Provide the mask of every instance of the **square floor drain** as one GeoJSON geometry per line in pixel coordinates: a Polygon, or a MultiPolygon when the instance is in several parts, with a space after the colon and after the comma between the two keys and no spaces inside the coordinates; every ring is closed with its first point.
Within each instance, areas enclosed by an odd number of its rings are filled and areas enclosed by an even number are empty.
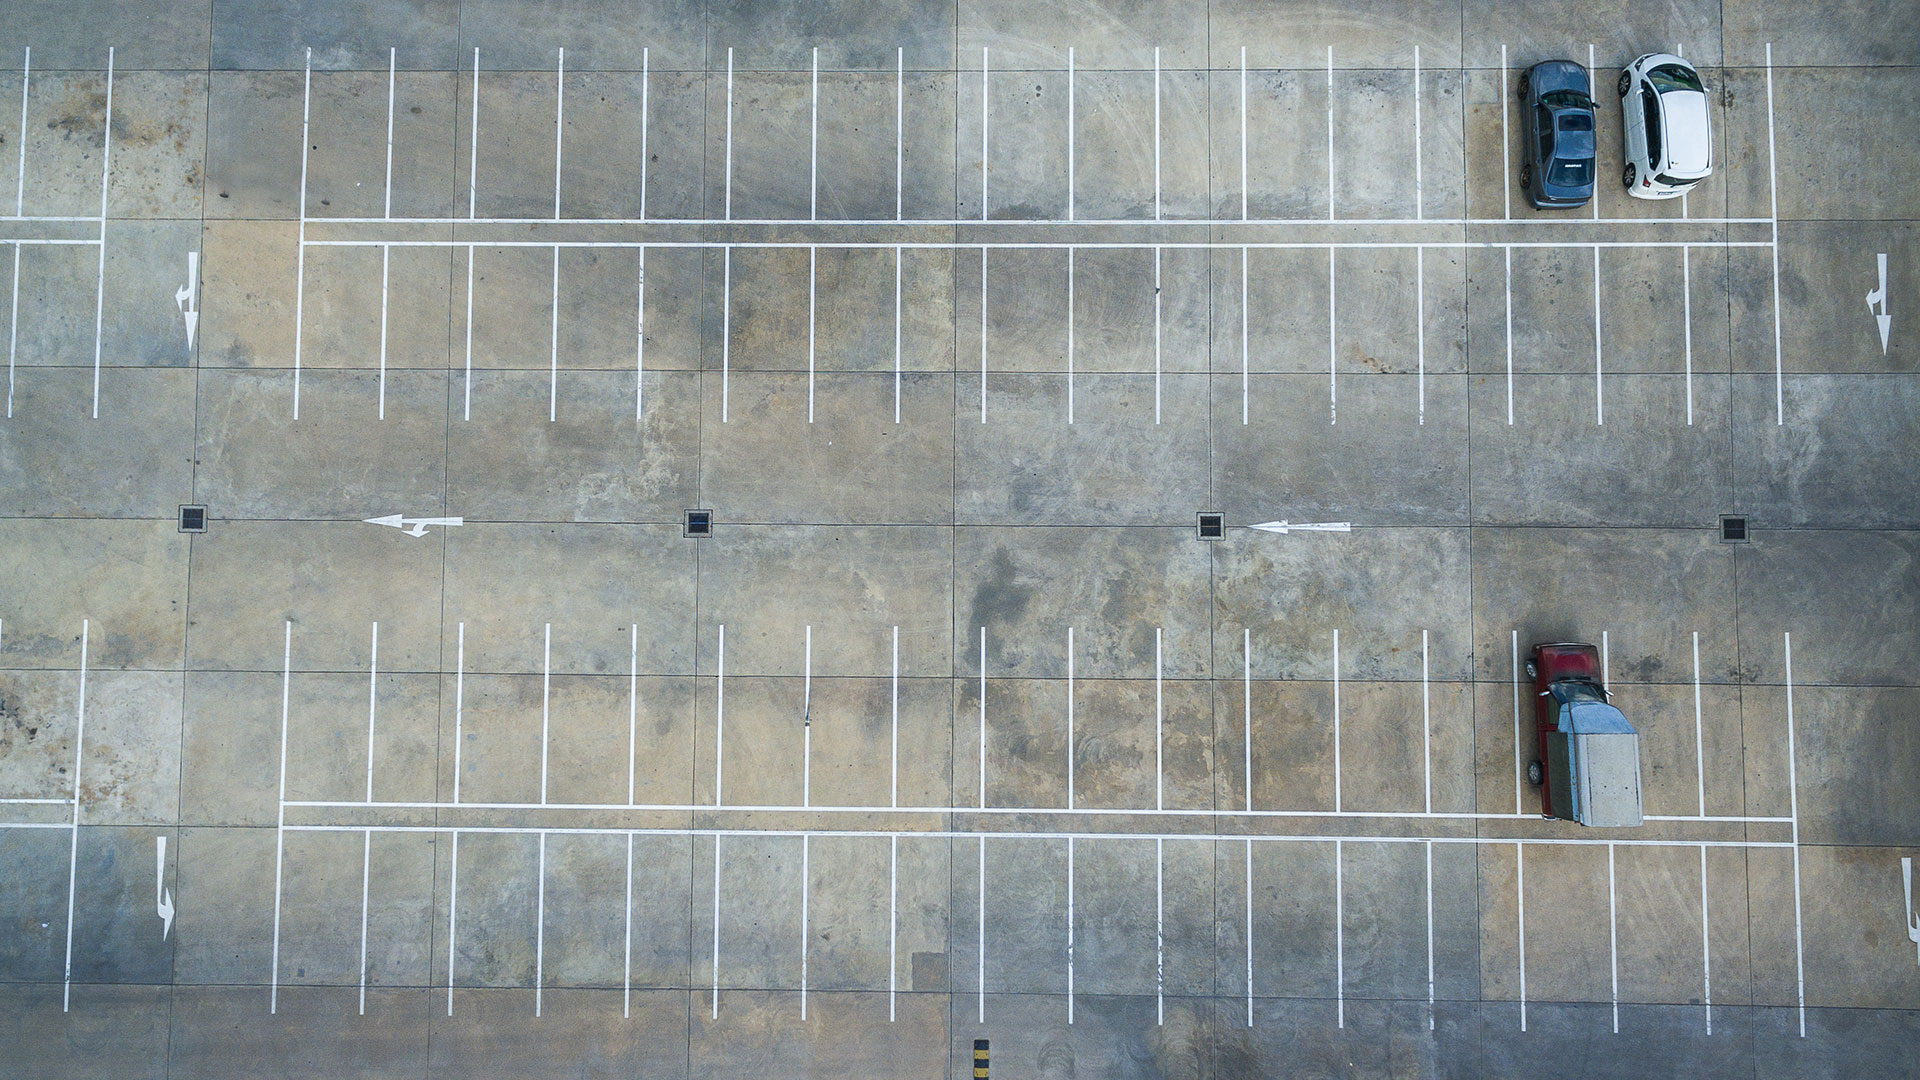
{"type": "Polygon", "coordinates": [[[1220,513],[1202,512],[1197,515],[1198,522],[1197,537],[1201,540],[1220,540],[1224,538],[1224,515],[1220,513]]]}
{"type": "Polygon", "coordinates": [[[712,514],[711,510],[695,509],[690,509],[685,512],[684,536],[696,538],[703,538],[710,537],[712,533],[712,514]]]}
{"type": "Polygon", "coordinates": [[[1749,535],[1747,519],[1743,516],[1721,516],[1720,521],[1720,537],[1722,543],[1744,543],[1749,541],[1749,535]]]}
{"type": "Polygon", "coordinates": [[[181,533],[205,533],[207,529],[206,507],[202,505],[181,505],[178,514],[178,528],[181,533]]]}

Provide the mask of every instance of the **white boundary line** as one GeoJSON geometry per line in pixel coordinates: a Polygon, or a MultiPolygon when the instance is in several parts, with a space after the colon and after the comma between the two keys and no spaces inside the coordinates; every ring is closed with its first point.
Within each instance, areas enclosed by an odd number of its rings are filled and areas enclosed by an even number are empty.
{"type": "Polygon", "coordinates": [[[1416,318],[1418,373],[1418,424],[1423,426],[1425,413],[1424,320],[1424,249],[1416,249],[1416,318]]]}
{"type": "Polygon", "coordinates": [[[556,75],[556,130],[554,197],[554,220],[561,220],[562,159],[564,136],[564,47],[558,49],[556,75]]]}
{"type": "Polygon", "coordinates": [[[1683,293],[1683,317],[1686,411],[1687,424],[1691,426],[1694,422],[1694,412],[1691,315],[1690,260],[1690,247],[1682,245],[1683,293]]]}
{"type": "Polygon", "coordinates": [[[1164,972],[1165,968],[1164,945],[1164,840],[1157,838],[1154,842],[1156,858],[1155,878],[1156,892],[1155,942],[1156,948],[1156,1026],[1164,1026],[1164,972]]]}
{"type": "Polygon", "coordinates": [[[1337,289],[1336,250],[1330,245],[1327,249],[1328,258],[1329,306],[1329,381],[1330,403],[1330,426],[1337,424],[1337,289]]]}
{"type": "Polygon", "coordinates": [[[644,410],[645,290],[646,269],[645,264],[646,247],[638,248],[636,326],[636,384],[635,419],[639,422],[643,417],[644,410]]]}
{"type": "Polygon", "coordinates": [[[1249,837],[1245,842],[1244,858],[1245,880],[1245,908],[1247,920],[1245,930],[1245,958],[1247,1001],[1247,1026],[1250,1030],[1254,1026],[1253,937],[1253,926],[1254,912],[1252,899],[1253,857],[1253,842],[1249,837]]]}
{"type": "Polygon", "coordinates": [[[897,1021],[896,1001],[897,995],[897,939],[898,935],[897,902],[897,885],[898,879],[897,852],[898,836],[889,836],[889,1022],[897,1021]]]}
{"type": "Polygon", "coordinates": [[[1791,634],[1784,631],[1783,641],[1788,742],[1788,766],[1792,825],[1791,842],[1793,866],[1797,997],[1800,1037],[1804,1038],[1806,1017],[1802,906],[1800,871],[1800,849],[1797,798],[1797,773],[1791,634]]]}
{"type": "MultiPolygon", "coordinates": [[[[727,49],[726,80],[726,97],[723,213],[726,220],[731,220],[733,165],[733,110],[734,88],[734,50],[730,45],[727,49]]],[[[717,985],[716,981],[716,1003],[717,999],[717,985]]]]}
{"type": "MultiPolygon", "coordinates": [[[[303,95],[302,141],[298,236],[296,260],[296,306],[293,357],[293,388],[292,419],[299,420],[302,363],[304,290],[304,261],[306,246],[306,204],[310,139],[311,63],[312,48],[308,47],[305,54],[303,95]]],[[[476,117],[478,96],[476,67],[475,109],[476,117]]]]}
{"type": "MultiPolygon", "coordinates": [[[[1161,50],[1160,46],[1154,46],[1154,123],[1153,127],[1154,143],[1154,217],[1156,221],[1162,219],[1161,118],[1162,112],[1161,101],[1162,95],[1161,50]]],[[[1156,247],[1156,259],[1159,252],[1156,247]]],[[[1156,278],[1156,289],[1159,284],[1156,278]]]]}
{"type": "Polygon", "coordinates": [[[544,980],[544,906],[547,832],[541,830],[538,835],[538,870],[536,924],[536,946],[535,1013],[536,1019],[542,1015],[544,980]]]}
{"type": "Polygon", "coordinates": [[[26,139],[31,67],[31,47],[27,46],[24,53],[22,79],[21,115],[19,133],[15,218],[24,217],[24,170],[26,155],[26,139]]]}
{"type": "Polygon", "coordinates": [[[1421,632],[1422,642],[1422,694],[1425,813],[1433,813],[1432,784],[1431,718],[1429,671],[1429,633],[1424,628],[1421,632]]]}
{"type": "Polygon", "coordinates": [[[1163,691],[1163,628],[1156,626],[1155,635],[1155,749],[1156,771],[1156,810],[1165,810],[1164,789],[1164,714],[1163,691]]]}
{"type": "Polygon", "coordinates": [[[902,373],[902,326],[903,322],[902,267],[902,250],[897,245],[894,249],[894,297],[895,301],[894,322],[894,411],[893,422],[898,425],[901,421],[902,373]]]}
{"type": "Polygon", "coordinates": [[[1524,873],[1524,842],[1515,841],[1516,859],[1517,937],[1517,952],[1519,979],[1520,1028],[1523,1033],[1527,1030],[1527,1010],[1525,960],[1524,873]]]}
{"type": "MultiPolygon", "coordinates": [[[[1773,321],[1776,385],[1776,425],[1784,425],[1784,379],[1781,337],[1779,285],[1779,226],[1775,140],[1772,49],[1769,41],[1765,46],[1768,125],[1769,191],[1770,200],[1773,321]]],[[[1804,1037],[1804,1013],[1802,1019],[1802,1034],[1804,1037]]]]}
{"type": "Polygon", "coordinates": [[[1602,373],[1601,280],[1600,274],[1599,247],[1595,246],[1592,251],[1593,273],[1593,315],[1596,409],[1596,426],[1604,426],[1604,403],[1602,373]]]}
{"type": "MultiPolygon", "coordinates": [[[[1595,68],[1595,45],[1589,41],[1588,46],[1589,58],[1587,68],[1590,91],[1593,85],[1592,74],[1595,68]]],[[[1590,217],[1597,220],[1599,216],[1599,197],[1600,185],[1595,185],[1594,194],[1589,200],[1592,212],[1590,217]]]]}
{"type": "Polygon", "coordinates": [[[1327,50],[1326,82],[1327,98],[1327,137],[1328,221],[1335,221],[1335,140],[1334,135],[1333,74],[1333,46],[1329,43],[1327,50]]]}
{"type": "Polygon", "coordinates": [[[549,422],[555,422],[557,418],[557,383],[558,327],[560,312],[560,245],[554,245],[552,249],[553,261],[552,286],[552,317],[550,325],[550,375],[549,422]]]}
{"type": "Polygon", "coordinates": [[[88,620],[83,619],[78,692],[76,702],[76,731],[74,755],[72,809],[70,832],[70,855],[63,986],[63,1013],[69,1011],[72,974],[72,954],[77,876],[77,854],[80,814],[81,777],[84,754],[84,732],[90,625],[88,620]]]}
{"type": "Polygon", "coordinates": [[[629,723],[629,747],[627,755],[628,774],[627,800],[630,806],[635,799],[637,744],[637,651],[638,628],[636,623],[630,625],[629,723]]]}
{"type": "Polygon", "coordinates": [[[986,708],[987,686],[986,665],[987,655],[987,629],[983,625],[980,629],[979,698],[979,808],[984,811],[987,807],[987,773],[986,769],[987,751],[987,713],[986,708]]]}
{"type": "Polygon", "coordinates": [[[382,257],[380,339],[378,354],[379,368],[377,417],[384,421],[386,393],[389,295],[390,289],[390,245],[382,245],[381,250],[382,257]]]}
{"type": "MultiPolygon", "coordinates": [[[[283,679],[279,758],[279,805],[276,829],[276,847],[271,979],[270,984],[270,1014],[277,1013],[277,1004],[282,886],[284,858],[284,840],[286,828],[286,786],[287,744],[290,692],[291,620],[285,621],[285,635],[283,657],[283,679]]],[[[451,996],[451,977],[449,992],[451,996]]]]}
{"type": "Polygon", "coordinates": [[[1241,259],[1241,291],[1242,421],[1243,427],[1249,423],[1250,403],[1250,358],[1249,343],[1250,339],[1249,286],[1249,249],[1245,245],[1240,246],[1241,259]]]}
{"type": "Polygon", "coordinates": [[[1421,106],[1420,108],[1421,70],[1419,46],[1415,44],[1413,48],[1413,91],[1415,184],[1416,218],[1424,218],[1421,106]]]}
{"type": "Polygon", "coordinates": [[[1693,631],[1692,636],[1693,683],[1693,699],[1696,733],[1696,771],[1698,791],[1698,815],[1705,817],[1703,717],[1701,694],[1699,646],[1699,631],[1693,631]]]}
{"type": "Polygon", "coordinates": [[[11,244],[13,248],[13,267],[11,283],[11,294],[9,326],[8,386],[6,416],[12,418],[14,410],[15,382],[15,363],[17,352],[17,335],[19,280],[22,245],[17,240],[11,244]]]}
{"type": "Polygon", "coordinates": [[[977,951],[977,1024],[984,1024],[985,947],[986,911],[986,837],[983,833],[979,838],[978,861],[978,894],[977,951]]]}
{"type": "Polygon", "coordinates": [[[367,763],[366,765],[365,802],[370,805],[373,801],[373,784],[377,703],[378,621],[371,623],[370,636],[370,660],[368,678],[367,763]]]}
{"type": "Polygon", "coordinates": [[[471,420],[472,368],[473,286],[475,245],[469,243],[466,247],[467,255],[466,311],[465,326],[465,365],[463,385],[463,422],[471,420]]]}
{"type": "Polygon", "coordinates": [[[897,47],[896,122],[896,221],[904,221],[904,47],[897,47]]]}
{"type": "MultiPolygon", "coordinates": [[[[633,249],[640,247],[699,250],[730,249],[797,250],[811,247],[836,250],[871,250],[895,246],[913,250],[953,251],[992,250],[1030,251],[1074,249],[1228,251],[1244,247],[1261,250],[1403,250],[1426,249],[1453,251],[1516,249],[1618,249],[1647,250],[1698,247],[1720,249],[1769,247],[1768,240],[1731,240],[1706,242],[1690,240],[1603,241],[1508,241],[1486,240],[1398,241],[1198,241],[1157,243],[1134,241],[994,241],[960,240],[938,241],[824,241],[812,243],[790,240],[628,240],[606,241],[526,239],[470,241],[495,248],[633,249]]],[[[309,247],[337,247],[456,248],[468,245],[467,239],[427,239],[364,238],[306,240],[309,247]]],[[[93,246],[97,240],[22,239],[23,244],[93,246]]],[[[1343,219],[1340,224],[1351,227],[1353,219],[1343,219]]],[[[551,220],[534,223],[551,227],[551,220]]],[[[583,224],[571,218],[566,225],[583,224]]],[[[323,224],[339,224],[337,218],[323,224]]]]}
{"type": "Polygon", "coordinates": [[[96,315],[91,418],[97,419],[99,415],[99,398],[104,321],[104,272],[106,257],[105,247],[109,190],[114,79],[114,48],[110,46],[108,51],[105,114],[102,163],[96,296],[96,315]]]}
{"type": "Polygon", "coordinates": [[[1508,247],[1503,250],[1505,270],[1505,306],[1504,310],[1505,326],[1506,392],[1506,421],[1508,426],[1514,425],[1514,374],[1513,351],[1512,310],[1512,248],[1508,247]]]}
{"type": "Polygon", "coordinates": [[[1067,809],[1072,810],[1075,806],[1075,744],[1074,739],[1075,717],[1075,666],[1074,627],[1068,626],[1067,631],[1067,730],[1066,751],[1067,763],[1067,809]]]}
{"type": "Polygon", "coordinates": [[[980,415],[982,424],[987,423],[988,330],[987,298],[988,290],[987,247],[983,245],[980,249],[980,263],[981,279],[980,292],[981,342],[980,415]]]}
{"type": "Polygon", "coordinates": [[[1619,991],[1617,935],[1617,908],[1615,874],[1615,848],[1610,843],[1607,847],[1610,959],[1612,1015],[1612,1032],[1617,1035],[1619,1031],[1619,991]]]}
{"type": "Polygon", "coordinates": [[[1333,778],[1335,813],[1342,811],[1341,713],[1339,629],[1333,629],[1332,634],[1332,660],[1334,773],[1333,778]]]}
{"type": "Polygon", "coordinates": [[[1067,163],[1068,183],[1067,220],[1072,221],[1077,218],[1076,164],[1077,154],[1076,125],[1077,111],[1075,91],[1077,78],[1075,51],[1074,46],[1068,46],[1067,120],[1067,163]]]}
{"type": "Polygon", "coordinates": [[[454,982],[454,970],[457,953],[457,898],[459,829],[451,830],[449,885],[449,918],[447,952],[447,1015],[451,1017],[453,1010],[454,982]]]}
{"type": "Polygon", "coordinates": [[[811,625],[805,625],[803,639],[803,774],[802,807],[810,807],[811,738],[810,725],[811,677],[811,625]]]}
{"type": "Polygon", "coordinates": [[[386,146],[383,217],[391,219],[392,189],[394,114],[396,83],[396,48],[389,47],[389,89],[386,114],[386,146]]]}
{"type": "Polygon", "coordinates": [[[719,993],[720,937],[721,872],[721,836],[717,834],[713,838],[713,878],[712,967],[711,1018],[717,1020],[719,993]]]}
{"type": "Polygon", "coordinates": [[[480,51],[477,45],[473,51],[473,83],[470,128],[469,196],[469,221],[477,221],[477,146],[478,138],[480,51]]]}
{"type": "Polygon", "coordinates": [[[1240,144],[1240,168],[1241,222],[1247,222],[1249,218],[1248,122],[1247,104],[1248,88],[1246,46],[1240,48],[1240,96],[1239,100],[1240,144]]]}
{"type": "Polygon", "coordinates": [[[1345,1004],[1344,985],[1344,921],[1343,840],[1335,840],[1334,845],[1334,874],[1336,890],[1336,909],[1335,913],[1336,933],[1337,1015],[1337,1027],[1344,1029],[1345,1004]]]}
{"type": "Polygon", "coordinates": [[[982,46],[982,77],[981,140],[982,162],[980,220],[988,220],[989,139],[989,50],[987,46],[982,46]]]}
{"type": "Polygon", "coordinates": [[[1522,815],[1522,788],[1525,754],[1521,738],[1520,688],[1521,684],[1517,629],[1511,631],[1513,717],[1514,727],[1514,744],[1516,755],[1515,782],[1515,816],[1522,815]]]}
{"type": "Polygon", "coordinates": [[[890,701],[891,717],[891,805],[898,807],[899,767],[899,626],[892,626],[892,671],[890,701]]]}
{"type": "Polygon", "coordinates": [[[1424,846],[1425,864],[1427,951],[1427,978],[1429,1031],[1436,1030],[1435,1007],[1436,1003],[1434,906],[1433,898],[1432,844],[1429,840],[1424,846]]]}
{"type": "Polygon", "coordinates": [[[1244,803],[1247,814],[1253,812],[1253,778],[1251,767],[1251,630],[1243,628],[1243,773],[1245,780],[1244,803]]]}
{"type": "Polygon", "coordinates": [[[1503,195],[1503,219],[1511,219],[1511,192],[1512,174],[1510,160],[1511,143],[1508,114],[1508,69],[1507,46],[1504,42],[1500,46],[1500,87],[1502,170],[1500,184],[1503,195]]]}
{"type": "Polygon", "coordinates": [[[809,424],[814,423],[815,414],[817,274],[817,248],[809,246],[808,251],[809,280],[808,285],[808,309],[807,326],[808,348],[807,420],[809,424]]]}
{"type": "Polygon", "coordinates": [[[646,218],[646,198],[648,174],[648,151],[650,108],[650,64],[649,47],[642,47],[642,83],[641,90],[639,204],[639,215],[643,222],[646,218]]]}
{"type": "Polygon", "coordinates": [[[625,875],[625,889],[623,911],[624,921],[623,972],[623,1019],[631,1016],[632,955],[632,924],[633,856],[634,836],[630,832],[627,836],[625,875]]]}
{"type": "Polygon", "coordinates": [[[1066,985],[1067,1025],[1073,1025],[1075,1016],[1075,972],[1074,968],[1075,946],[1074,920],[1075,916],[1075,838],[1069,835],[1066,839],[1067,848],[1066,927],[1066,985]]]}
{"type": "MultiPolygon", "coordinates": [[[[713,807],[723,807],[724,721],[725,626],[723,622],[718,627],[718,645],[716,675],[716,734],[714,770],[715,774],[715,786],[713,807]]],[[[716,889],[717,885],[717,872],[716,868],[716,889]]]]}
{"type": "Polygon", "coordinates": [[[461,766],[464,714],[464,620],[457,624],[456,667],[456,724],[454,736],[452,799],[453,804],[458,805],[460,801],[461,766]]]}
{"type": "Polygon", "coordinates": [[[364,1016],[366,991],[367,970],[368,914],[369,913],[371,830],[363,830],[362,902],[360,920],[359,978],[358,997],[358,1014],[364,1016]]]}
{"type": "Polygon", "coordinates": [[[800,1017],[803,1022],[807,1019],[808,964],[809,948],[810,844],[810,836],[802,835],[801,851],[802,855],[800,919],[801,938],[799,991],[800,1017]]]}
{"type": "Polygon", "coordinates": [[[1712,1015],[1709,908],[1706,848],[1702,845],[1699,850],[1701,883],[1702,966],[1703,991],[1702,998],[1705,1007],[1706,1035],[1712,1035],[1712,1015]]]}
{"type": "MultiPolygon", "coordinates": [[[[818,46],[811,49],[811,100],[810,123],[810,181],[809,220],[818,220],[818,157],[819,67],[818,46]]],[[[804,998],[803,994],[803,1019],[804,1015],[804,998]]]]}
{"type": "Polygon", "coordinates": [[[731,260],[732,246],[723,249],[723,318],[722,351],[723,365],[722,374],[721,423],[729,422],[730,360],[731,260]]]}
{"type": "Polygon", "coordinates": [[[1074,382],[1076,351],[1075,330],[1075,250],[1070,246],[1067,250],[1067,275],[1066,279],[1067,295],[1066,309],[1067,411],[1067,422],[1070,426],[1074,422],[1074,382]]]}
{"type": "Polygon", "coordinates": [[[1157,244],[1153,249],[1154,267],[1154,383],[1155,425],[1161,424],[1162,420],[1162,249],[1157,244]]]}
{"type": "Polygon", "coordinates": [[[543,806],[548,804],[549,742],[550,721],[551,645],[551,624],[547,623],[544,631],[543,650],[542,703],[541,713],[540,802],[543,806]]]}

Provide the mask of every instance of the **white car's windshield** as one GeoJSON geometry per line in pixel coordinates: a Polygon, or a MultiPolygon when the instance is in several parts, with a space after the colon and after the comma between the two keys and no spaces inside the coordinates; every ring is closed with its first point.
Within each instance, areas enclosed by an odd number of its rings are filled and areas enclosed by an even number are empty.
{"type": "Polygon", "coordinates": [[[1704,92],[1704,88],[1696,73],[1689,68],[1673,64],[1655,66],[1647,72],[1647,79],[1657,92],[1664,93],[1677,90],[1688,90],[1696,92],[1704,92]]]}

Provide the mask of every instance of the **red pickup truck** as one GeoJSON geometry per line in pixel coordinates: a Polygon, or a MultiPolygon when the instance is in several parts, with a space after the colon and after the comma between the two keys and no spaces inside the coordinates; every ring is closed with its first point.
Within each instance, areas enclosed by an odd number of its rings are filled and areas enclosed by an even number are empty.
{"type": "Polygon", "coordinates": [[[1640,825],[1643,821],[1638,735],[1622,713],[1609,702],[1610,694],[1604,686],[1599,653],[1591,643],[1562,643],[1534,644],[1525,668],[1533,681],[1539,758],[1528,767],[1529,780],[1541,788],[1542,815],[1592,826],[1615,827],[1640,825]]]}

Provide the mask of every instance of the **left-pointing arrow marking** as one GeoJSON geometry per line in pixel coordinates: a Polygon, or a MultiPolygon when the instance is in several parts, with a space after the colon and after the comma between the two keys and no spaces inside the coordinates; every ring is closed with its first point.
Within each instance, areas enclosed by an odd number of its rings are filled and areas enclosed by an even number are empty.
{"type": "Polygon", "coordinates": [[[456,527],[464,524],[463,517],[408,517],[398,514],[394,514],[361,520],[365,523],[400,529],[409,536],[420,537],[425,535],[428,526],[435,525],[446,527],[456,527]]]}
{"type": "Polygon", "coordinates": [[[175,291],[176,306],[180,309],[185,323],[188,351],[192,351],[199,315],[197,308],[197,293],[199,252],[193,251],[188,253],[189,265],[188,279],[185,285],[175,291]]]}

